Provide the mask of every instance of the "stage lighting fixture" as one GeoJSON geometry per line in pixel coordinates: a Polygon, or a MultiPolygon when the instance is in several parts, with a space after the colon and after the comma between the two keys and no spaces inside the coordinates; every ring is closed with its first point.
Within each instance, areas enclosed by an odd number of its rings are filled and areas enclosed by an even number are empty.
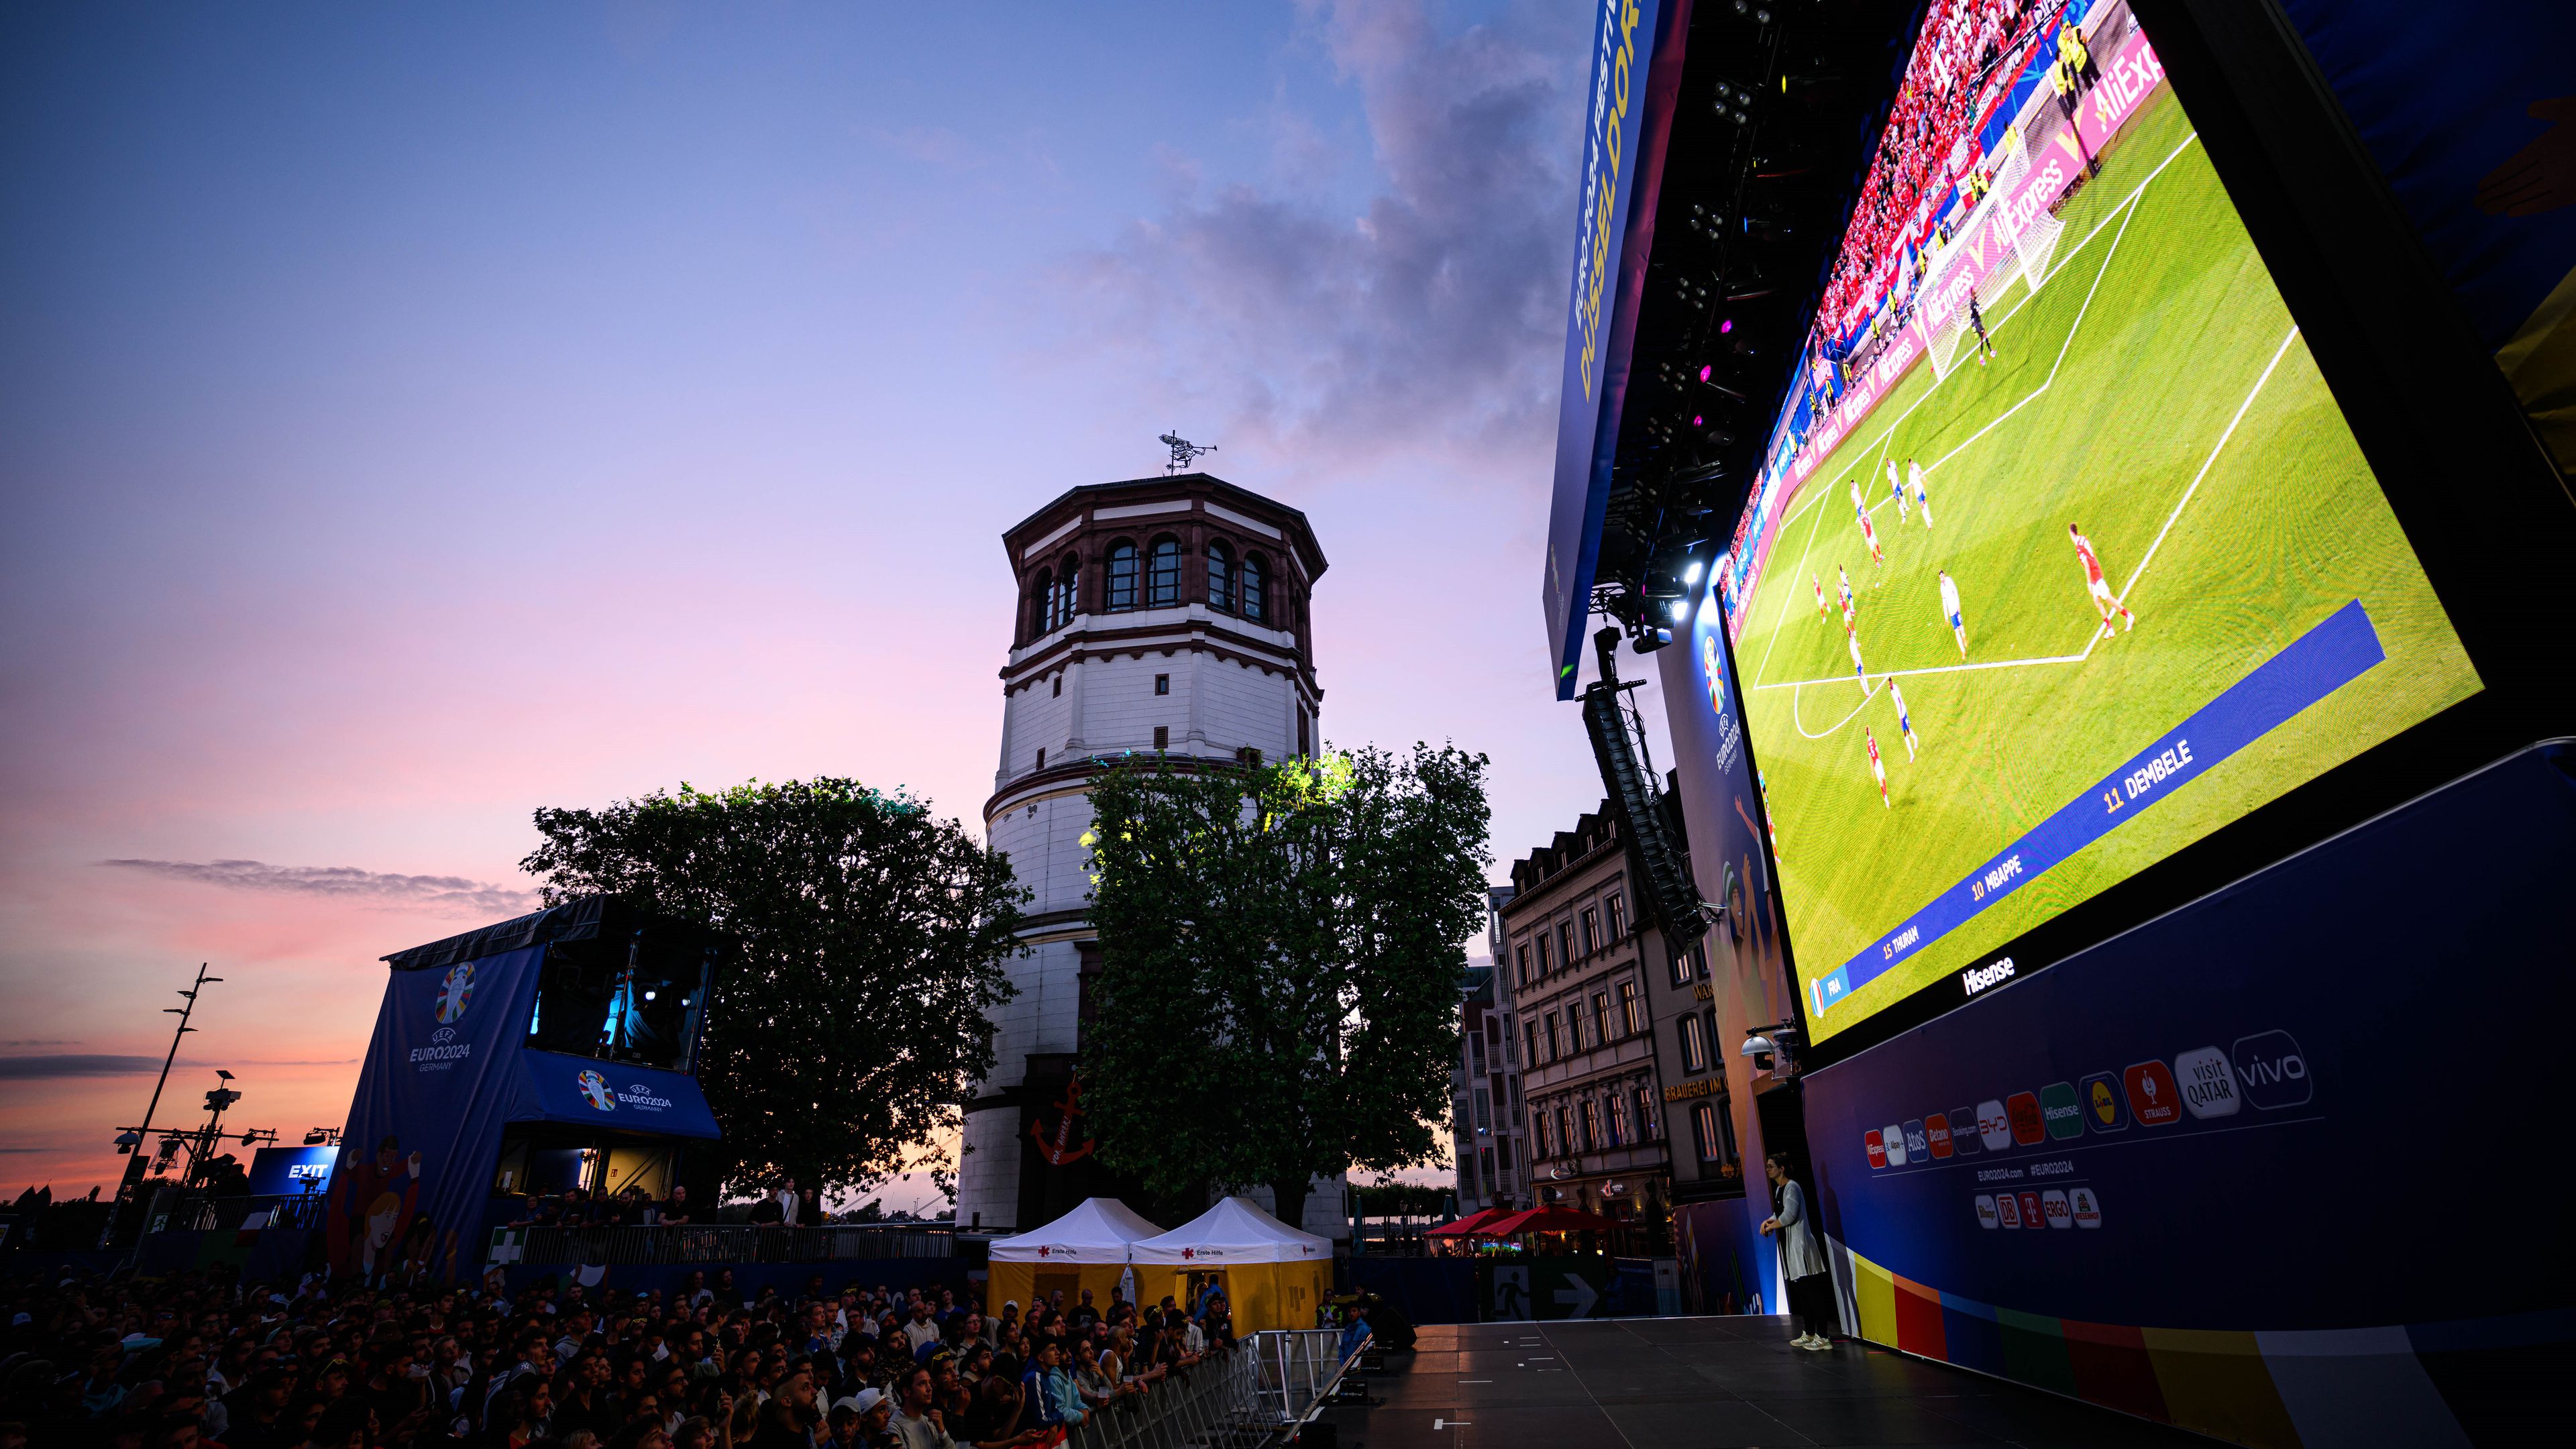
{"type": "Polygon", "coordinates": [[[1721,335],[1727,334],[1731,333],[1733,324],[1731,319],[1721,320],[1719,331],[1721,335]]]}
{"type": "Polygon", "coordinates": [[[1689,562],[1684,571],[1683,578],[1686,584],[1696,585],[1704,572],[1704,566],[1698,559],[1694,558],[1689,562]]]}
{"type": "Polygon", "coordinates": [[[1688,604],[1686,600],[1675,600],[1670,607],[1669,612],[1674,624],[1684,622],[1688,616],[1688,604]]]}
{"type": "Polygon", "coordinates": [[[1703,365],[1698,371],[1698,379],[1704,383],[1711,381],[1713,369],[1710,365],[1703,365]]]}

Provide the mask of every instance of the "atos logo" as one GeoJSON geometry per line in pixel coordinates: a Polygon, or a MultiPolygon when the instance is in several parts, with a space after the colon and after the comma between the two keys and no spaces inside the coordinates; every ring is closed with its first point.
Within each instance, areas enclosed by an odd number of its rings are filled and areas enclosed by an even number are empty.
{"type": "Polygon", "coordinates": [[[1909,1157],[1917,1161],[1926,1160],[1930,1157],[1930,1148],[1924,1123],[1920,1118],[1905,1122],[1902,1128],[1906,1152],[1909,1157]]]}
{"type": "Polygon", "coordinates": [[[2313,1081],[2299,1044],[2288,1032],[2275,1030],[2239,1038],[2230,1051],[2238,1084],[2246,1100],[2259,1110],[2269,1111],[2308,1104],[2313,1095],[2313,1081]]]}

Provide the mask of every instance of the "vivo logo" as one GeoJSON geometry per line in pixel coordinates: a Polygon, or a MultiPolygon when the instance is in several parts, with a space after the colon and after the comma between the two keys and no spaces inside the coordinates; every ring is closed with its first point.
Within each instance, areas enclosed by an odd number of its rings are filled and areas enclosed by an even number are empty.
{"type": "Polygon", "coordinates": [[[2011,957],[2004,957],[1984,967],[1971,968],[1960,973],[1965,996],[1972,996],[2012,978],[2017,970],[2011,957]]]}
{"type": "Polygon", "coordinates": [[[2243,1098],[2259,1110],[2269,1111],[2304,1105],[2312,1100],[2314,1088],[2310,1070],[2299,1044],[2288,1032],[2275,1030],[2238,1038],[2228,1055],[2243,1098]]]}

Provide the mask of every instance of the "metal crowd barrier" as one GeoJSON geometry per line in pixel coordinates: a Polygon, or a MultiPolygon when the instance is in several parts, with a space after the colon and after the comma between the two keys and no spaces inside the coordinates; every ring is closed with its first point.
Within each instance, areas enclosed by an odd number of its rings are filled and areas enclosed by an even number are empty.
{"type": "Polygon", "coordinates": [[[1333,1330],[1265,1331],[1242,1341],[1231,1351],[1205,1359],[1183,1378],[1164,1381],[1142,1397],[1096,1410],[1068,1433],[1065,1449],[1253,1449],[1276,1442],[1308,1421],[1333,1393],[1351,1363],[1338,1355],[1339,1332],[1333,1330]]]}

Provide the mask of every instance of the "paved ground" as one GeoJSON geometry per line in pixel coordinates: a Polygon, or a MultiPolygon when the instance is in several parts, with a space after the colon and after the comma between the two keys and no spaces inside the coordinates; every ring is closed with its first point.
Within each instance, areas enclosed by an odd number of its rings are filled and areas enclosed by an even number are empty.
{"type": "Polygon", "coordinates": [[[1327,1410],[1342,1449],[1434,1446],[1438,1449],[1723,1449],[1826,1445],[2004,1444],[2092,1449],[2209,1445],[2215,1441],[1952,1368],[1852,1343],[1818,1354],[1789,1348],[1783,1318],[1715,1317],[1421,1327],[1416,1351],[1388,1356],[1385,1372],[1369,1378],[1372,1405],[1327,1410]]]}

